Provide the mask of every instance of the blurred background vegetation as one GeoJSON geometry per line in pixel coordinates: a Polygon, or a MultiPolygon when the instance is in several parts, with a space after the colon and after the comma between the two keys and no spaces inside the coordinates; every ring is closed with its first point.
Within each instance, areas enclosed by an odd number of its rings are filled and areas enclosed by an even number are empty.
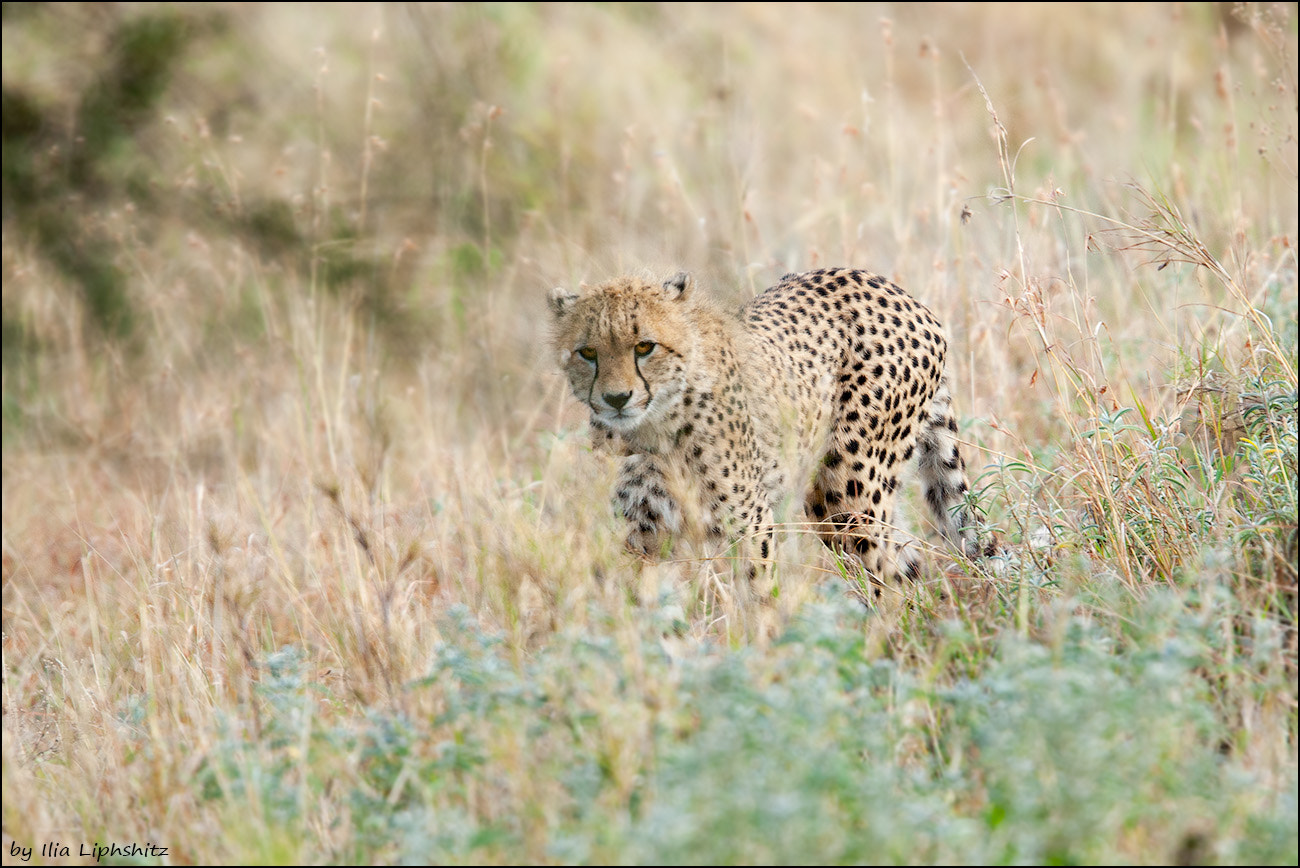
{"type": "Polygon", "coordinates": [[[1296,863],[1296,460],[1297,30],[1294,4],[690,4],[670,3],[226,4],[3,4],[4,845],[151,840],[194,862],[1237,862],[1296,863]],[[791,526],[763,599],[714,561],[641,569],[624,556],[606,494],[612,470],[591,453],[547,348],[545,290],[620,273],[690,271],[724,304],[738,304],[789,272],[841,264],[881,271],[923,299],[949,328],[956,403],[983,510],[1005,547],[997,574],[935,554],[928,578],[904,606],[864,612],[852,599],[860,578],[791,526]]]}

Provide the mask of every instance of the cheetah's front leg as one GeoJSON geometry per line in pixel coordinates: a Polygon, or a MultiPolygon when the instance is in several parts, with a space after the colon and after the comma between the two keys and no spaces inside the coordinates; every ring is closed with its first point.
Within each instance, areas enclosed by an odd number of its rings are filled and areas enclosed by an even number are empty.
{"type": "Polygon", "coordinates": [[[662,466],[655,456],[644,454],[630,454],[622,459],[613,502],[630,524],[627,546],[634,554],[652,558],[667,556],[675,538],[682,530],[682,509],[672,495],[662,466]]]}

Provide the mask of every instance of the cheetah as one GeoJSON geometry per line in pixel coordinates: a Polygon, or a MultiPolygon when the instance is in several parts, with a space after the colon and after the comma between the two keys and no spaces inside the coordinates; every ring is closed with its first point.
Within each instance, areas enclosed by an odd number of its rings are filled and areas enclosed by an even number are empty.
{"type": "Polygon", "coordinates": [[[697,294],[692,278],[682,272],[662,283],[626,276],[593,288],[552,290],[549,301],[554,318],[554,348],[575,397],[589,408],[593,437],[622,457],[614,501],[630,525],[627,548],[645,557],[667,556],[677,539],[743,540],[766,561],[776,520],[798,505],[826,545],[857,560],[878,584],[916,575],[918,561],[897,527],[893,504],[903,469],[914,457],[928,507],[943,536],[963,553],[974,553],[975,536],[965,498],[968,487],[945,371],[947,338],[932,312],[887,279],[866,271],[840,268],[790,274],[731,314],[697,294]]]}

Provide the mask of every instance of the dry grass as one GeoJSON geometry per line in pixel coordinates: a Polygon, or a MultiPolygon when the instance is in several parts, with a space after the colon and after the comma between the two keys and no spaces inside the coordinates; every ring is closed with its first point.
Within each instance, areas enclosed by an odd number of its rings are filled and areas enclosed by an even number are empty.
{"type": "Polygon", "coordinates": [[[540,4],[301,7],[288,4],[189,10],[87,6],[5,10],[3,859],[26,847],[102,843],[155,842],[176,861],[974,861],[1294,862],[1296,785],[1296,19],[1291,5],[898,5],[653,5],[540,4]],[[626,270],[689,271],[727,303],[748,298],[786,272],[842,263],[882,271],[924,300],[950,329],[956,404],[985,509],[1006,553],[994,577],[938,553],[915,599],[867,613],[851,602],[853,578],[793,525],[783,537],[772,594],[754,595],[723,560],[638,567],[624,553],[607,497],[612,468],[588,448],[582,415],[544,355],[545,289],[626,270]],[[111,86],[125,45],[168,46],[180,44],[154,100],[130,115],[111,86]],[[79,141],[95,99],[111,101],[111,148],[79,141]],[[22,139],[19,97],[46,121],[22,139]],[[988,723],[1013,721],[1019,742],[988,723]]]}

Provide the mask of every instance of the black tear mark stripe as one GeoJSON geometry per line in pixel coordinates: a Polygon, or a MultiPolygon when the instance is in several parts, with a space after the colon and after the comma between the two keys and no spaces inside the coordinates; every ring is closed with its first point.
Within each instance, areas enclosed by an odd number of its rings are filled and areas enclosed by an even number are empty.
{"type": "Polygon", "coordinates": [[[642,359],[636,357],[634,351],[634,363],[638,377],[642,382],[647,394],[647,408],[652,401],[653,403],[654,394],[648,381],[641,369],[641,365],[642,359]]]}
{"type": "Polygon", "coordinates": [[[593,372],[591,380],[587,402],[588,406],[595,410],[594,397],[594,389],[599,377],[599,355],[596,360],[592,360],[593,372]]]}

